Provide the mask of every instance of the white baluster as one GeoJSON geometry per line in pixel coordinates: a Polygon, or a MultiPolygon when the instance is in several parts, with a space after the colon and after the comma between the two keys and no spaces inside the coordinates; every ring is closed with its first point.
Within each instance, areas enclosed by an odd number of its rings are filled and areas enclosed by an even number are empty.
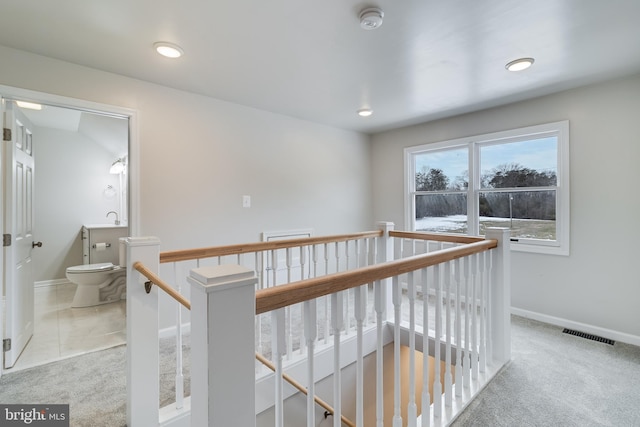
{"type": "MultiPolygon", "coordinates": [[[[288,340],[287,341],[287,351],[286,356],[287,360],[291,360],[292,355],[293,351],[293,339],[292,312],[294,308],[293,306],[286,306],[286,313],[287,319],[286,328],[288,340]]],[[[286,248],[285,252],[286,256],[285,260],[286,264],[287,272],[287,283],[291,283],[292,259],[291,248],[286,248]]]]}
{"type": "Polygon", "coordinates": [[[386,293],[385,285],[386,281],[376,281],[374,285],[374,305],[376,317],[377,346],[376,351],[376,423],[377,427],[384,427],[383,411],[384,403],[383,380],[383,316],[386,303],[385,299],[386,293]]]}
{"type": "MultiPolygon", "coordinates": [[[[255,262],[258,281],[257,286],[258,289],[262,289],[265,287],[264,278],[264,252],[255,252],[255,262]]],[[[255,316],[255,331],[256,336],[257,344],[256,352],[261,355],[264,355],[264,350],[262,333],[262,329],[263,315],[261,314],[255,316]]],[[[263,364],[257,364],[257,372],[261,372],[264,368],[263,364]]]]}
{"type": "Polygon", "coordinates": [[[272,280],[271,286],[275,286],[279,283],[277,283],[277,279],[278,259],[278,255],[277,250],[272,250],[271,252],[271,256],[272,280]]]}
{"type": "MultiPolygon", "coordinates": [[[[409,310],[410,314],[409,343],[409,400],[407,412],[408,427],[416,427],[417,419],[417,405],[415,399],[416,388],[415,373],[415,306],[416,292],[414,276],[414,272],[412,271],[407,274],[408,286],[409,310]]],[[[424,339],[427,340],[427,334],[424,334],[424,339]]]]}
{"type": "MultiPolygon", "coordinates": [[[[370,249],[371,254],[370,255],[369,261],[369,265],[374,265],[379,262],[378,257],[379,257],[378,248],[380,238],[374,237],[372,242],[372,246],[370,249]]],[[[375,301],[373,301],[371,305],[373,311],[372,312],[373,317],[375,320],[375,301]]],[[[372,295],[372,299],[376,298],[374,297],[376,296],[372,295]]],[[[371,293],[374,294],[374,292],[371,293]]],[[[373,291],[373,286],[372,289],[373,291]]]]}
{"type": "Polygon", "coordinates": [[[479,320],[480,324],[479,351],[479,372],[486,372],[486,321],[485,315],[486,297],[485,293],[486,283],[486,263],[487,253],[483,252],[478,254],[479,258],[480,279],[479,282],[479,299],[480,307],[479,320]]]}
{"type": "Polygon", "coordinates": [[[442,395],[441,372],[441,334],[442,312],[442,279],[441,268],[439,264],[434,265],[434,281],[436,294],[435,313],[435,345],[434,354],[435,362],[433,390],[433,403],[434,417],[440,417],[442,409],[442,395]]]}
{"type": "Polygon", "coordinates": [[[255,252],[254,254],[254,258],[255,270],[258,278],[257,289],[262,289],[263,287],[263,280],[262,261],[261,263],[262,256],[262,252],[255,252]]]}
{"type": "Polygon", "coordinates": [[[275,405],[274,409],[275,415],[275,427],[284,427],[284,413],[283,409],[284,404],[282,368],[282,362],[283,354],[286,350],[284,325],[285,321],[285,313],[283,308],[272,311],[271,334],[272,332],[272,361],[275,367],[275,405]]]}
{"type": "Polygon", "coordinates": [[[400,334],[401,312],[401,288],[398,276],[394,276],[392,280],[393,301],[394,313],[394,406],[393,427],[402,427],[401,406],[401,369],[400,344],[401,338],[400,334]]]}
{"type": "Polygon", "coordinates": [[[455,325],[456,349],[455,390],[455,394],[457,397],[461,397],[463,384],[462,375],[463,370],[462,367],[462,355],[463,351],[462,344],[462,335],[461,312],[462,308],[461,295],[461,287],[462,283],[461,280],[462,272],[461,259],[459,258],[454,261],[455,298],[456,306],[455,313],[456,318],[455,325]]]}
{"type": "MultiPolygon", "coordinates": [[[[330,336],[331,321],[329,313],[330,300],[330,296],[328,294],[325,298],[325,332],[324,337],[325,345],[328,344],[329,334],[330,336]]],[[[329,275],[329,247],[327,243],[325,243],[324,246],[325,273],[325,275],[329,275]]]]}
{"type": "Polygon", "coordinates": [[[355,293],[354,298],[354,311],[356,322],[357,343],[356,366],[356,427],[364,427],[364,366],[363,333],[363,323],[366,318],[367,304],[367,286],[363,285],[354,289],[355,293]]]}
{"type": "Polygon", "coordinates": [[[429,344],[429,310],[428,297],[429,293],[428,276],[428,269],[424,267],[421,271],[421,276],[423,299],[423,346],[422,350],[423,354],[423,383],[421,407],[421,415],[422,427],[429,427],[430,423],[431,409],[431,398],[429,390],[430,377],[429,372],[429,361],[430,357],[429,344]]]}
{"type": "Polygon", "coordinates": [[[334,427],[341,427],[341,418],[342,414],[341,407],[341,375],[340,352],[340,346],[341,332],[343,320],[342,318],[343,310],[342,304],[343,300],[342,292],[339,292],[331,294],[331,324],[334,337],[334,347],[333,351],[334,357],[333,388],[333,402],[334,406],[333,423],[334,427]]]}
{"type": "Polygon", "coordinates": [[[445,387],[445,406],[450,407],[452,403],[452,379],[451,366],[452,360],[451,353],[452,349],[451,346],[452,342],[451,337],[451,280],[452,276],[451,271],[451,262],[445,262],[445,278],[446,282],[445,295],[446,306],[445,315],[445,322],[446,347],[445,356],[445,375],[444,379],[445,387]]]}
{"type": "MultiPolygon", "coordinates": [[[[345,323],[345,335],[349,336],[351,328],[350,307],[349,300],[349,296],[352,290],[348,289],[344,292],[345,303],[344,301],[345,315],[344,319],[345,323]]],[[[349,242],[348,239],[345,243],[345,270],[348,271],[350,267],[349,263],[350,259],[349,250],[349,242]]]]}
{"type": "MultiPolygon", "coordinates": [[[[182,409],[184,405],[184,388],[183,365],[182,338],[182,305],[173,300],[176,308],[176,368],[175,387],[176,409],[182,409]]],[[[174,279],[174,283],[176,283],[176,289],[179,294],[181,294],[181,287],[180,285],[183,275],[178,273],[178,265],[174,261],[173,265],[174,279]]]]}
{"type": "MultiPolygon", "coordinates": [[[[312,248],[313,271],[313,277],[317,277],[318,275],[318,249],[317,245],[313,245],[312,248]]],[[[319,323],[316,319],[316,340],[319,341],[319,335],[318,331],[320,327],[319,323]]]]}
{"type": "Polygon", "coordinates": [[[292,257],[291,248],[286,248],[285,251],[286,257],[285,259],[287,271],[287,283],[291,283],[292,279],[292,257]]]}
{"type": "MultiPolygon", "coordinates": [[[[307,248],[302,246],[300,248],[300,263],[301,267],[300,274],[300,280],[305,280],[306,256],[306,252],[307,248]]],[[[306,351],[306,339],[300,339],[300,355],[304,355],[306,351]]],[[[300,307],[301,314],[304,316],[305,314],[306,306],[301,304],[300,307]]],[[[314,322],[314,329],[317,325],[315,324],[318,322],[314,322]]],[[[315,304],[314,306],[314,313],[315,311],[315,304]]],[[[306,278],[310,278],[309,276],[306,278]]]]}
{"type": "Polygon", "coordinates": [[[471,347],[472,351],[471,356],[471,378],[475,381],[478,377],[478,337],[477,314],[477,304],[478,260],[478,254],[471,255],[471,272],[472,276],[471,287],[471,307],[472,311],[471,315],[471,347]]]}
{"type": "MultiPolygon", "coordinates": [[[[304,246],[299,246],[300,252],[300,280],[305,280],[305,271],[307,267],[307,255],[308,247],[304,246]]],[[[306,278],[310,278],[310,274],[307,274],[306,278]]]]}
{"type": "Polygon", "coordinates": [[[471,308],[472,304],[470,292],[471,270],[471,256],[464,257],[464,286],[465,298],[464,296],[465,304],[465,347],[463,365],[463,384],[464,388],[470,388],[471,370],[470,323],[471,308]]]}
{"type": "Polygon", "coordinates": [[[316,299],[304,302],[304,330],[307,352],[307,427],[316,427],[315,420],[315,401],[314,403],[315,389],[314,358],[315,342],[317,337],[316,299]]]}
{"type": "MultiPolygon", "coordinates": [[[[492,354],[493,345],[492,341],[494,336],[493,331],[494,331],[492,322],[493,318],[492,303],[493,299],[492,295],[493,279],[493,260],[496,252],[493,250],[487,254],[487,273],[486,302],[486,329],[487,333],[486,342],[486,360],[490,363],[493,359],[493,352],[492,354]]],[[[509,309],[510,311],[510,304],[509,309]]]]}
{"type": "MultiPolygon", "coordinates": [[[[363,246],[363,266],[367,266],[370,265],[370,246],[371,242],[370,239],[364,239],[363,246]]],[[[369,317],[366,312],[365,314],[364,321],[364,327],[367,327],[369,323],[369,317]]],[[[366,284],[367,288],[366,297],[368,301],[368,287],[366,284]]]]}

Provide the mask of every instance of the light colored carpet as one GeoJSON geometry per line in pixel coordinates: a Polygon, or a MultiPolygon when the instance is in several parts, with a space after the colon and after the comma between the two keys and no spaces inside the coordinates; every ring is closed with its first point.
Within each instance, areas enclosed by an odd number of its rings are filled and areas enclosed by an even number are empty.
{"type": "MultiPolygon", "coordinates": [[[[513,316],[512,321],[512,361],[452,425],[459,427],[512,427],[545,426],[580,427],[597,426],[640,427],[640,348],[619,343],[613,346],[562,333],[561,328],[513,316]]],[[[125,425],[125,346],[114,348],[12,373],[4,374],[0,381],[0,403],[70,403],[71,426],[86,427],[120,427],[125,425]]],[[[162,362],[161,399],[163,404],[172,400],[174,377],[171,352],[163,347],[161,358],[162,362]]],[[[188,378],[188,358],[185,358],[185,377],[188,378]]]]}
{"type": "Polygon", "coordinates": [[[512,316],[512,360],[471,404],[452,425],[456,427],[513,427],[547,426],[552,427],[588,427],[593,426],[640,427],[640,348],[620,343],[610,345],[563,333],[563,328],[512,316]]]}
{"type": "MultiPolygon", "coordinates": [[[[119,427],[126,426],[126,346],[122,345],[115,347],[15,372],[4,373],[0,381],[0,403],[37,404],[70,404],[70,427],[119,427]]],[[[175,349],[174,340],[161,340],[160,351],[160,406],[165,406],[175,401],[175,349]]],[[[184,386],[185,394],[190,395],[190,360],[187,356],[183,362],[185,379],[184,386]]],[[[189,337],[184,337],[183,348],[189,348],[189,337]]]]}

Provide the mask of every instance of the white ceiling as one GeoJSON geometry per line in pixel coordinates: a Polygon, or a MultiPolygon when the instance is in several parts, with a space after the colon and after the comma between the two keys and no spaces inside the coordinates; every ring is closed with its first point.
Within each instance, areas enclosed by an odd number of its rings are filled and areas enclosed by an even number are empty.
{"type": "Polygon", "coordinates": [[[307,1],[295,0],[248,1],[244,0],[3,0],[0,22],[0,44],[216,98],[334,126],[369,133],[517,101],[640,71],[640,0],[375,0],[371,3],[346,0],[307,1]],[[385,12],[384,24],[375,31],[361,30],[358,19],[359,11],[368,6],[380,6],[385,12]],[[169,41],[180,45],[186,54],[176,61],[158,56],[151,47],[155,41],[169,41]],[[512,59],[526,56],[535,57],[534,67],[520,73],[509,73],[503,66],[512,59]],[[364,106],[370,106],[375,112],[370,118],[357,117],[356,110],[364,106]]]}

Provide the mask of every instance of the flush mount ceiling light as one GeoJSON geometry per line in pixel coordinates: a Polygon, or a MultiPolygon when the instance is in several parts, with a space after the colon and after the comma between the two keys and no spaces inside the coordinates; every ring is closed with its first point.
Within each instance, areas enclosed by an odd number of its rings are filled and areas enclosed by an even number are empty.
{"type": "Polygon", "coordinates": [[[532,58],[521,58],[510,62],[506,64],[505,68],[510,71],[520,71],[524,70],[528,68],[534,63],[534,59],[532,58]]]}
{"type": "Polygon", "coordinates": [[[165,42],[157,42],[153,44],[155,49],[159,54],[169,58],[178,58],[182,56],[184,52],[180,46],[171,43],[165,42]]]}
{"type": "Polygon", "coordinates": [[[371,109],[367,108],[362,108],[357,111],[357,114],[362,117],[367,117],[371,116],[373,112],[371,109]]]}
{"type": "Polygon", "coordinates": [[[35,110],[42,110],[42,105],[40,104],[30,102],[20,101],[16,101],[16,104],[21,108],[35,110]]]}
{"type": "Polygon", "coordinates": [[[384,12],[379,8],[374,7],[372,8],[366,8],[361,11],[359,16],[361,29],[370,30],[376,29],[381,26],[383,22],[384,12]]]}

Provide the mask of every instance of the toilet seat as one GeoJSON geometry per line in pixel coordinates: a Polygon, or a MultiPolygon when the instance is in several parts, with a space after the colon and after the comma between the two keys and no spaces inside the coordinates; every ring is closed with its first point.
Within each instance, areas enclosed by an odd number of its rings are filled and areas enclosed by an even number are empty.
{"type": "Polygon", "coordinates": [[[74,266],[67,268],[66,272],[70,274],[86,273],[97,272],[103,272],[115,270],[116,266],[112,263],[98,263],[96,264],[90,264],[74,266]]]}

